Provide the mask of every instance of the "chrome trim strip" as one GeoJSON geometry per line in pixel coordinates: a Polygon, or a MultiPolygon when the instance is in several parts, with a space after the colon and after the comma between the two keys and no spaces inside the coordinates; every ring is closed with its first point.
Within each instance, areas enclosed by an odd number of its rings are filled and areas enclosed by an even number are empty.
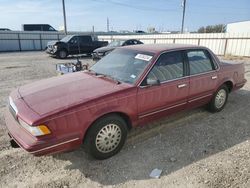
{"type": "Polygon", "coordinates": [[[152,112],[139,116],[139,118],[141,118],[152,115],[157,113],[171,109],[185,104],[188,102],[184,102],[184,103],[179,104],[166,108],[152,112]]]}
{"type": "Polygon", "coordinates": [[[12,98],[9,96],[9,104],[13,110],[14,110],[16,115],[17,115],[18,111],[18,110],[12,98]]]}
{"type": "Polygon", "coordinates": [[[62,142],[58,144],[53,145],[42,149],[31,152],[28,153],[33,153],[31,154],[35,153],[49,149],[53,148],[57,146],[58,146],[71,142],[81,139],[79,138],[74,138],[76,139],[67,140],[69,141],[62,142]]]}
{"type": "Polygon", "coordinates": [[[214,94],[208,94],[203,96],[187,101],[190,102],[188,103],[202,99],[209,96],[212,96],[214,94]]]}
{"type": "Polygon", "coordinates": [[[184,79],[189,78],[189,76],[183,76],[185,77],[175,78],[177,79],[168,80],[160,82],[162,84],[170,82],[184,79]]]}
{"type": "MultiPolygon", "coordinates": [[[[198,47],[191,48],[191,47],[188,49],[184,47],[185,48],[176,49],[172,50],[168,50],[161,52],[155,60],[154,62],[146,73],[144,77],[141,77],[144,79],[141,79],[137,85],[137,86],[141,87],[141,84],[146,77],[152,69],[153,67],[156,63],[161,55],[165,53],[172,52],[187,50],[207,50],[209,53],[212,59],[212,63],[217,65],[217,69],[211,71],[199,73],[198,74],[190,75],[191,74],[182,77],[170,80],[167,80],[159,83],[163,84],[161,83],[165,83],[169,82],[183,79],[188,78],[194,77],[197,76],[211,73],[216,72],[218,72],[220,70],[220,66],[216,59],[208,48],[200,47],[196,48],[198,47]]],[[[185,63],[184,61],[183,63],[185,63]]],[[[142,88],[144,88],[143,86],[142,88]]]]}

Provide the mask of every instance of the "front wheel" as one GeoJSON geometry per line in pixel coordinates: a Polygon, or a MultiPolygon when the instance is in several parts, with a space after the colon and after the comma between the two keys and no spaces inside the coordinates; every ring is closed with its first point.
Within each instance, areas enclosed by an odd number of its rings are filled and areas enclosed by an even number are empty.
{"type": "Polygon", "coordinates": [[[216,92],[213,97],[208,106],[209,110],[209,111],[214,112],[218,112],[222,110],[225,106],[227,102],[228,96],[229,91],[227,86],[226,85],[222,85],[216,92]]]}
{"type": "Polygon", "coordinates": [[[94,158],[99,159],[105,159],[110,157],[114,155],[120,151],[124,144],[127,136],[127,129],[126,122],[120,116],[114,115],[109,115],[98,120],[92,125],[87,133],[84,144],[85,144],[87,150],[94,158]]]}
{"type": "Polygon", "coordinates": [[[62,49],[63,50],[61,50],[57,53],[57,57],[61,59],[65,59],[66,58],[68,54],[67,55],[67,51],[62,49]]]}

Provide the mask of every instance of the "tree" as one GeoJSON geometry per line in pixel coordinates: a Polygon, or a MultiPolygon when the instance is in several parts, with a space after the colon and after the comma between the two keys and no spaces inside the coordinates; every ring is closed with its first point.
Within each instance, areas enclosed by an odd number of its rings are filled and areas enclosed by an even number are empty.
{"type": "Polygon", "coordinates": [[[209,25],[205,27],[201,27],[198,29],[198,33],[224,33],[226,30],[226,25],[222,24],[219,24],[215,25],[209,25]]]}

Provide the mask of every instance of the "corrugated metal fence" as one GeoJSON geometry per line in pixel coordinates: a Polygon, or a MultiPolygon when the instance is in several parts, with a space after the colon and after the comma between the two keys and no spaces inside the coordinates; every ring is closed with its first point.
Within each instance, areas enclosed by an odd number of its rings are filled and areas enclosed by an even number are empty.
{"type": "Polygon", "coordinates": [[[0,34],[0,52],[9,51],[24,51],[37,50],[41,50],[45,49],[46,46],[48,41],[55,40],[59,40],[65,36],[63,33],[55,32],[24,32],[6,31],[1,31],[0,34]]]}
{"type": "MultiPolygon", "coordinates": [[[[98,35],[99,40],[104,40],[111,41],[117,39],[127,39],[131,38],[138,39],[147,44],[154,43],[173,43],[192,44],[205,46],[213,50],[215,54],[220,55],[246,56],[250,57],[250,33],[216,33],[208,34],[210,33],[200,34],[190,34],[163,34],[123,35],[98,35]]],[[[37,50],[41,50],[45,49],[48,41],[54,40],[58,40],[66,36],[62,33],[58,32],[35,32],[5,31],[0,31],[0,52],[9,51],[20,51],[37,50]]],[[[85,33],[76,33],[79,34],[87,34],[85,33]]],[[[75,32],[70,34],[76,34],[75,32]]]]}
{"type": "Polygon", "coordinates": [[[145,35],[130,35],[124,36],[126,35],[104,36],[97,36],[101,40],[106,40],[110,41],[116,39],[125,39],[132,38],[140,40],[146,44],[159,43],[172,43],[191,44],[205,46],[211,49],[215,54],[220,55],[246,56],[250,57],[250,33],[238,33],[240,34],[234,33],[214,33],[208,34],[210,33],[200,34],[192,33],[190,34],[167,34],[145,35]]]}

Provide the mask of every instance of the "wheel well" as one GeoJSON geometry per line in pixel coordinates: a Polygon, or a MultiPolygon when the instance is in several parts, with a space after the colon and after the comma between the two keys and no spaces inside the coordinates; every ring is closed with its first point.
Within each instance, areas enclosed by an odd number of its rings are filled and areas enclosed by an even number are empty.
{"type": "Polygon", "coordinates": [[[129,116],[127,114],[119,112],[118,112],[114,114],[117,114],[122,117],[125,121],[128,129],[129,131],[132,127],[132,123],[129,116]]]}
{"type": "Polygon", "coordinates": [[[97,121],[97,120],[106,116],[113,115],[117,115],[124,119],[126,123],[128,129],[129,131],[132,127],[132,123],[128,115],[124,113],[120,112],[110,112],[112,113],[108,113],[106,114],[101,116],[95,120],[92,124],[97,121]]]}
{"type": "Polygon", "coordinates": [[[117,115],[124,119],[126,123],[128,130],[131,130],[132,126],[132,123],[128,115],[124,113],[120,112],[110,112],[112,113],[108,113],[103,115],[99,117],[94,121],[92,122],[90,126],[89,126],[84,134],[84,138],[85,138],[88,132],[91,127],[92,123],[93,124],[98,120],[106,116],[113,115],[117,115]]]}
{"type": "Polygon", "coordinates": [[[227,87],[229,91],[230,92],[231,92],[233,87],[233,83],[230,81],[228,81],[224,83],[227,87]]]}
{"type": "Polygon", "coordinates": [[[66,52],[67,54],[68,52],[68,50],[67,49],[63,47],[63,48],[58,49],[58,52],[62,51],[62,50],[66,52]]]}

